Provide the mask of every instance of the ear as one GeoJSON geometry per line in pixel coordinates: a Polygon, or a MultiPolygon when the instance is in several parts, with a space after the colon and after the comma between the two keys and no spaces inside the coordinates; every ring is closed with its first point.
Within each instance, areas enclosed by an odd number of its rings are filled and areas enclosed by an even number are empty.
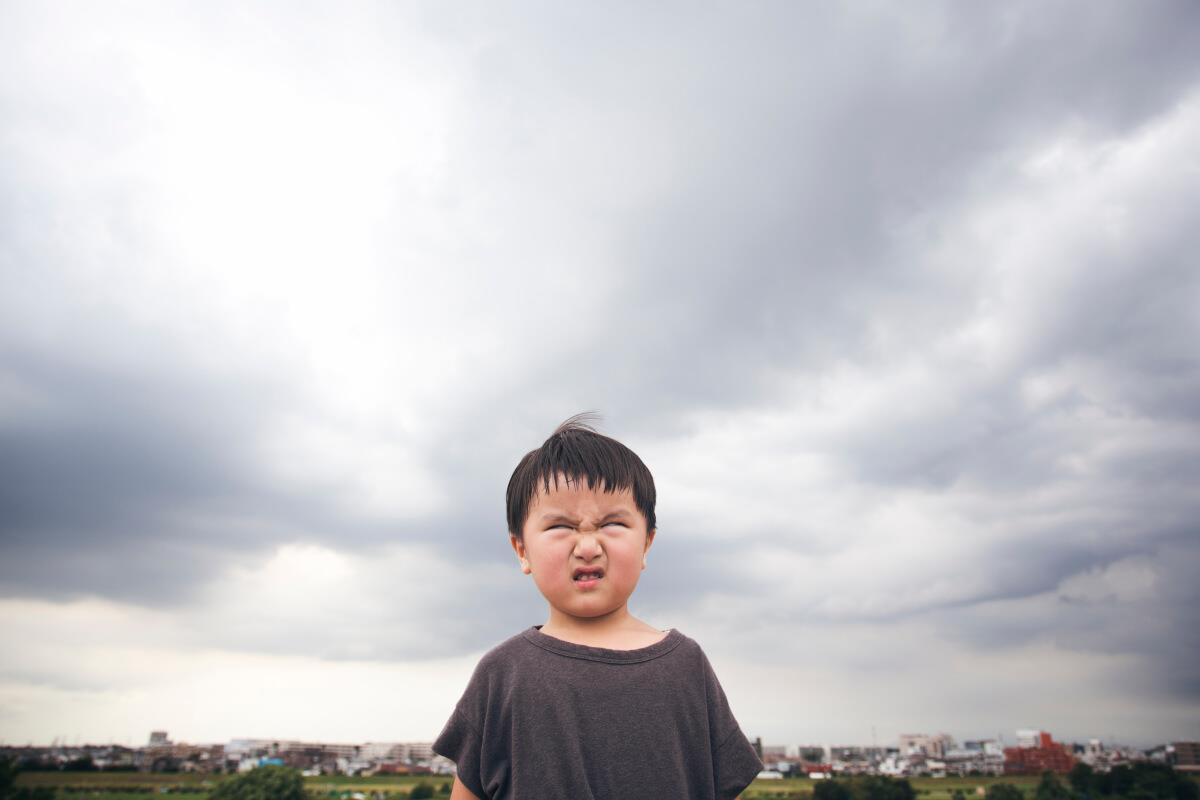
{"type": "Polygon", "coordinates": [[[510,533],[510,543],[519,560],[523,574],[531,574],[531,568],[529,564],[526,551],[522,541],[516,536],[510,533]]]}
{"type": "Polygon", "coordinates": [[[650,529],[647,533],[643,555],[643,561],[642,568],[645,569],[646,565],[646,555],[649,551],[653,543],[656,532],[656,529],[650,529]]]}

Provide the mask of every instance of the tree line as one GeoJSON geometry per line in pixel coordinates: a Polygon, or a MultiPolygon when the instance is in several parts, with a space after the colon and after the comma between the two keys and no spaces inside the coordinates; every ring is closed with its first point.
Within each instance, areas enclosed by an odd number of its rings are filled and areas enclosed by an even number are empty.
{"type": "MultiPolygon", "coordinates": [[[[1098,772],[1081,762],[1072,769],[1065,782],[1053,772],[1045,771],[1033,793],[1033,800],[1200,800],[1200,785],[1167,765],[1144,763],[1117,766],[1108,772],[1098,772]]],[[[845,779],[822,780],[814,787],[813,800],[915,800],[916,792],[907,780],[878,775],[845,779]]],[[[997,782],[986,789],[985,800],[1030,800],[1019,787],[1011,783],[997,782]]],[[[968,800],[962,788],[953,791],[952,800],[968,800]]]]}

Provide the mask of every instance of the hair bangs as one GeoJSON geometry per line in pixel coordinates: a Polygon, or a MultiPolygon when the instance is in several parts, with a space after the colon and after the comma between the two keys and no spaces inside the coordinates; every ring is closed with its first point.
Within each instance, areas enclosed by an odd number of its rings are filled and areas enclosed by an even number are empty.
{"type": "Polygon", "coordinates": [[[552,481],[556,487],[561,476],[567,483],[586,484],[589,489],[600,489],[607,493],[631,490],[636,506],[645,518],[648,532],[656,527],[655,512],[656,494],[652,474],[635,452],[616,440],[598,433],[590,424],[593,415],[581,414],[564,421],[539,448],[526,454],[514,470],[506,492],[507,520],[510,533],[521,539],[531,503],[539,488],[549,493],[552,481]]]}

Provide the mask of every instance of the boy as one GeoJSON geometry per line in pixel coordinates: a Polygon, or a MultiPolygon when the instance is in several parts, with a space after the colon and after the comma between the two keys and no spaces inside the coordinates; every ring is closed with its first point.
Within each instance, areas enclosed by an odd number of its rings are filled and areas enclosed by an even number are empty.
{"type": "Polygon", "coordinates": [[[660,631],[630,615],[627,606],[655,536],[655,490],[652,475],[635,453],[574,417],[560,425],[541,447],[527,454],[516,467],[507,488],[507,517],[511,543],[524,573],[530,575],[549,605],[547,623],[527,629],[485,653],[433,749],[457,764],[452,800],[503,798],[547,800],[727,799],[739,795],[763,766],[734,719],[718,680],[698,644],[675,629],[660,631]]]}

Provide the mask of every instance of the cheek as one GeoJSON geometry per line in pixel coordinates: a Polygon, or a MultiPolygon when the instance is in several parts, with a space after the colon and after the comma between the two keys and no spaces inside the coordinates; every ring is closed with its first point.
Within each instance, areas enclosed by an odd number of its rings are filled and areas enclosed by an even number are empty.
{"type": "Polygon", "coordinates": [[[565,556],[553,552],[552,548],[541,547],[536,553],[530,554],[530,562],[533,569],[533,576],[539,586],[551,586],[560,583],[565,572],[565,556]]]}

